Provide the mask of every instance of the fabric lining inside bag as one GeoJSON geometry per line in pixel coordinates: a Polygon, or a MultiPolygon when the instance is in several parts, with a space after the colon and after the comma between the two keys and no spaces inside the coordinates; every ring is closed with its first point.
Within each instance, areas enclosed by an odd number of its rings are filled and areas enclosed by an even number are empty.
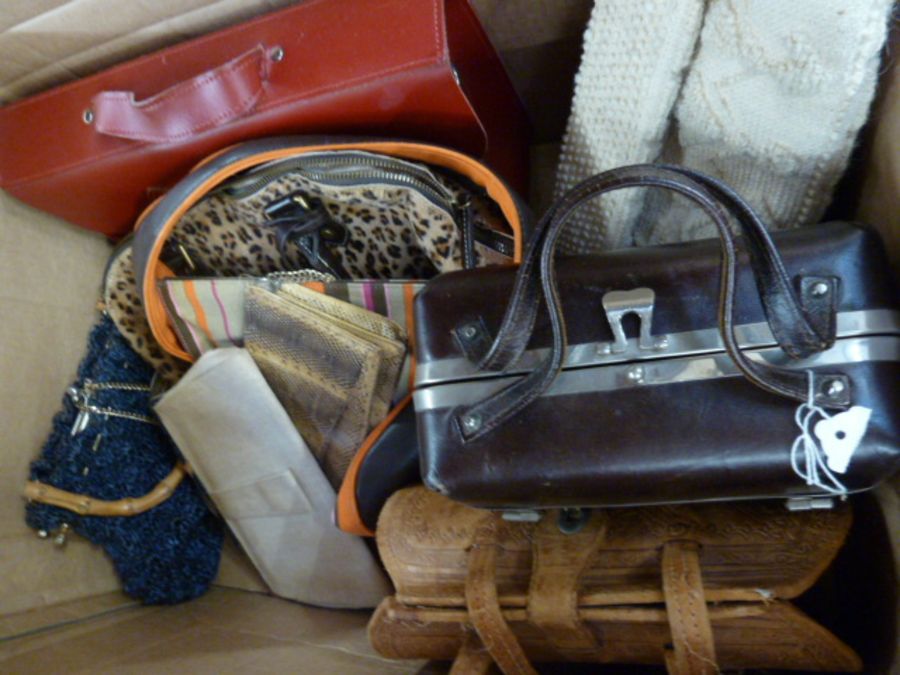
{"type": "Polygon", "coordinates": [[[462,227],[471,218],[474,265],[512,262],[513,239],[496,204],[462,178],[445,171],[433,171],[428,166],[373,153],[354,151],[336,151],[303,154],[262,164],[227,181],[191,208],[179,221],[167,241],[169,257],[185,264],[187,274],[211,272],[221,276],[259,275],[314,266],[297,246],[283,244],[292,239],[291,227],[301,227],[320,217],[319,237],[338,267],[338,276],[355,279],[424,278],[465,267],[462,227]]]}

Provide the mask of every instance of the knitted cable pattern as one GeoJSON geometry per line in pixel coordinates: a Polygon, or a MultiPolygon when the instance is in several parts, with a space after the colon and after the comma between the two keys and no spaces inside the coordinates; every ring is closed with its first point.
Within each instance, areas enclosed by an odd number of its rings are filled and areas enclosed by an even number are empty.
{"type": "MultiPolygon", "coordinates": [[[[111,558],[126,593],[149,604],[169,604],[191,599],[204,593],[217,573],[223,537],[222,525],[209,510],[197,485],[187,477],[167,500],[142,514],[124,517],[83,516],[55,506],[33,502],[26,505],[26,522],[31,528],[52,532],[67,523],[76,533],[101,546],[111,558]]],[[[30,478],[64,490],[104,500],[143,496],[170,472],[178,459],[177,449],[161,425],[110,415],[92,414],[82,432],[71,434],[80,410],[67,393],[39,458],[31,464],[30,478]]],[[[86,354],[79,367],[75,388],[82,389],[87,379],[96,383],[112,382],[148,385],[154,372],[130,347],[106,315],[91,331],[86,354]]],[[[154,418],[149,391],[98,390],[91,396],[91,405],[154,418]]]]}
{"type": "MultiPolygon", "coordinates": [[[[687,77],[675,111],[672,143],[667,144],[662,160],[682,164],[724,180],[746,198],[773,230],[817,223],[830,202],[834,188],[848,162],[858,132],[866,119],[875,90],[882,46],[885,40],[892,0],[799,0],[788,3],[769,3],[750,0],[712,0],[705,16],[698,52],[687,77]]],[[[635,237],[635,244],[667,243],[715,236],[714,227],[703,215],[683,201],[658,191],[649,194],[635,237]]]]}

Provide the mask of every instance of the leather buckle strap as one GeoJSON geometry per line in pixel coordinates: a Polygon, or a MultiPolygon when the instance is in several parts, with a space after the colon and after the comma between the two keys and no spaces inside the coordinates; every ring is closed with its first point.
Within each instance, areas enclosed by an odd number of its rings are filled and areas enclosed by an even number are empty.
{"type": "Polygon", "coordinates": [[[594,512],[579,531],[569,534],[561,532],[555,519],[548,514],[535,526],[532,542],[533,555],[531,579],[527,599],[527,610],[529,621],[540,629],[552,644],[567,653],[583,651],[588,654],[596,653],[598,644],[594,635],[582,621],[578,611],[578,593],[581,577],[592,561],[607,530],[607,521],[602,512],[594,512]]]}
{"type": "Polygon", "coordinates": [[[476,633],[468,633],[453,662],[448,675],[487,675],[492,669],[494,661],[491,655],[484,647],[476,633]]]}
{"type": "Polygon", "coordinates": [[[672,649],[666,650],[665,659],[669,675],[712,675],[719,672],[716,659],[712,630],[703,588],[699,558],[699,546],[696,542],[674,541],[665,543],[662,553],[662,582],[672,639],[672,649]]]}
{"type": "Polygon", "coordinates": [[[503,528],[503,521],[490,514],[477,529],[469,554],[465,593],[469,616],[475,630],[488,652],[505,675],[538,675],[531,665],[516,637],[502,615],[496,585],[496,567],[498,528],[503,528]]]}

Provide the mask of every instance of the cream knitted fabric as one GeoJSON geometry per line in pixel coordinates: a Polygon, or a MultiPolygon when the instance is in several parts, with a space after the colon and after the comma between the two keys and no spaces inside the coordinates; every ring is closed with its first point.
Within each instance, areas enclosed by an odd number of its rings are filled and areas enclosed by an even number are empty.
{"type": "MultiPolygon", "coordinates": [[[[562,149],[556,181],[557,196],[580,181],[600,171],[622,165],[655,160],[659,155],[669,116],[681,86],[684,69],[690,61],[700,29],[704,5],[702,0],[597,0],[585,33],[583,58],[575,82],[575,94],[562,149]]],[[[560,246],[564,252],[575,253],[631,245],[633,224],[642,204],[642,191],[630,190],[609,196],[581,208],[562,235],[560,246]]]]}
{"type": "MultiPolygon", "coordinates": [[[[830,201],[834,187],[846,166],[857,133],[864,122],[875,90],[880,50],[885,40],[891,0],[794,0],[790,2],[760,2],[756,0],[712,0],[706,13],[699,48],[677,105],[675,125],[662,159],[680,163],[724,179],[756,207],[772,230],[817,222],[830,201]]],[[[712,224],[687,202],[656,190],[648,199],[634,240],[639,244],[671,242],[715,236],[712,224]]]]}

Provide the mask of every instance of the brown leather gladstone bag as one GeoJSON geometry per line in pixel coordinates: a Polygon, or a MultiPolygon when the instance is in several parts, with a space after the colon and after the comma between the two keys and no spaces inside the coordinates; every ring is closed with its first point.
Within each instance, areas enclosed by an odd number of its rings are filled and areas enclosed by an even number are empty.
{"type": "Polygon", "coordinates": [[[570,662],[665,664],[671,674],[704,674],[726,669],[764,668],[845,672],[862,670],[857,654],[787,601],[808,589],[836,556],[851,524],[849,505],[830,511],[789,512],[780,504],[691,505],[594,511],[586,521],[569,521],[563,511],[547,511],[538,523],[504,521],[499,515],[459,504],[418,486],[397,492],[382,511],[377,532],[378,547],[397,592],[382,602],[369,625],[370,640],[377,651],[390,658],[455,660],[453,673],[483,673],[495,662],[505,674],[536,672],[530,662],[570,662]]]}

